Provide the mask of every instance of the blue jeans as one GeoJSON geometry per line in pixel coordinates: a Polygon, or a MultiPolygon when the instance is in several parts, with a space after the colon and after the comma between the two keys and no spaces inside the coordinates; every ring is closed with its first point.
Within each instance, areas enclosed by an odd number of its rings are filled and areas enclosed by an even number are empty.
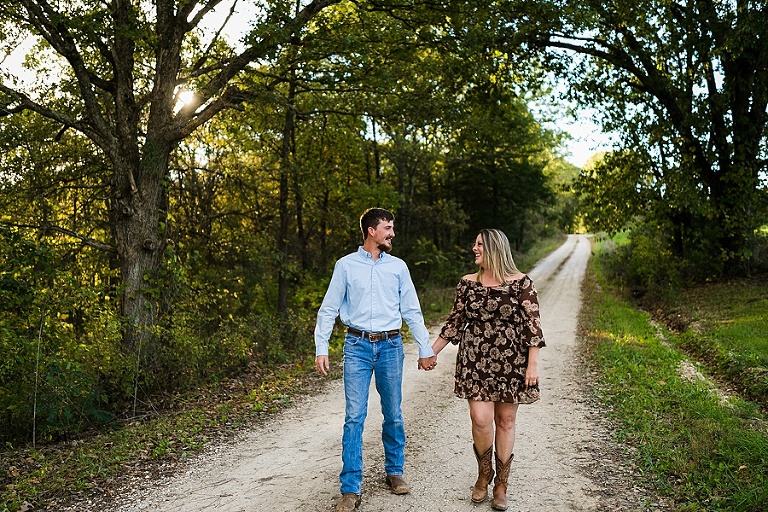
{"type": "Polygon", "coordinates": [[[405,431],[401,408],[404,353],[401,336],[374,342],[347,333],[344,346],[343,374],[346,404],[342,443],[342,457],[343,467],[340,475],[341,493],[361,494],[363,475],[363,459],[362,450],[364,422],[366,418],[371,377],[375,375],[375,385],[381,399],[381,406],[383,417],[382,439],[385,455],[385,470],[387,475],[402,475],[404,463],[405,431]]]}

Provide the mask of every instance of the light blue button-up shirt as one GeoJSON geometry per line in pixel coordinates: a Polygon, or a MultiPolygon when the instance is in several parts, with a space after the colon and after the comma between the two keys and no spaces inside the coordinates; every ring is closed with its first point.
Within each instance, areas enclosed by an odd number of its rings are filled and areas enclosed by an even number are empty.
{"type": "Polygon", "coordinates": [[[426,327],[418,298],[407,266],[403,260],[384,252],[374,261],[372,255],[360,246],[357,252],[346,255],[336,262],[330,283],[318,313],[314,336],[317,355],[327,355],[330,337],[337,317],[347,326],[361,331],[376,332],[400,329],[404,319],[418,345],[419,358],[431,357],[434,353],[429,344],[429,333],[426,327]]]}

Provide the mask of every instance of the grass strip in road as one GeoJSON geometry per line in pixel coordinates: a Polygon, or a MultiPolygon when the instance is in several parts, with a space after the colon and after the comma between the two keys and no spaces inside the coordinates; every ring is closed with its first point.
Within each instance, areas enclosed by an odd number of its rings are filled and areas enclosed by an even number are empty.
{"type": "Polygon", "coordinates": [[[584,302],[580,322],[587,363],[595,378],[593,391],[606,408],[616,427],[617,440],[625,444],[648,483],[675,502],[680,511],[764,511],[768,498],[768,433],[766,418],[755,403],[736,397],[727,398],[715,392],[707,381],[697,378],[684,352],[668,341],[669,334],[652,322],[649,314],[640,310],[610,287],[601,274],[599,260],[592,258],[584,285],[584,302]]]}

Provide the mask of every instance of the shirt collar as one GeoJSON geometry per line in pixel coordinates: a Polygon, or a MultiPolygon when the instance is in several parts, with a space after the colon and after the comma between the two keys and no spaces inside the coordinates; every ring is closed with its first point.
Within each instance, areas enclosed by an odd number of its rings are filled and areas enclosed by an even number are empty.
{"type": "MultiPolygon", "coordinates": [[[[359,246],[358,249],[358,255],[360,255],[363,259],[372,261],[373,258],[371,253],[370,253],[363,248],[363,246],[359,246]]],[[[380,254],[379,259],[390,257],[389,253],[382,251],[380,254]]]]}

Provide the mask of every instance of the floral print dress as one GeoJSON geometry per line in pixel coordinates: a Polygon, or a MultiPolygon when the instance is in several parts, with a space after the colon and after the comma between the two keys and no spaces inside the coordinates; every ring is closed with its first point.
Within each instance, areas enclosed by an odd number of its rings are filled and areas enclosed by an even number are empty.
{"type": "Polygon", "coordinates": [[[458,283],[453,308],[439,335],[446,340],[459,345],[456,363],[454,392],[457,397],[481,401],[497,401],[524,404],[533,403],[539,399],[539,385],[528,387],[525,383],[529,346],[544,347],[545,343],[541,328],[537,293],[532,280],[526,274],[521,278],[499,286],[485,287],[479,282],[463,279],[458,283]]]}

